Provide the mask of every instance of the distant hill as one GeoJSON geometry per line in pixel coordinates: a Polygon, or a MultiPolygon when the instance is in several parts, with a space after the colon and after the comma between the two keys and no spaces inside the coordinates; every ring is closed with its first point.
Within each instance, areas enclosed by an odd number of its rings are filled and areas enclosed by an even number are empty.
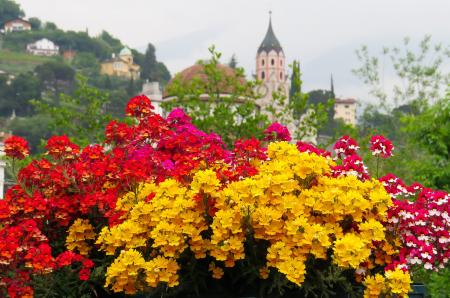
{"type": "Polygon", "coordinates": [[[25,53],[19,52],[15,52],[8,50],[0,50],[0,70],[13,75],[17,75],[24,72],[33,71],[35,67],[43,63],[55,60],[55,57],[47,57],[37,56],[25,53]]]}
{"type": "MultiPolygon", "coordinates": [[[[73,51],[78,55],[86,56],[86,54],[93,55],[97,60],[95,64],[98,65],[105,60],[111,58],[113,54],[117,54],[127,45],[104,30],[99,36],[90,36],[87,32],[81,31],[65,31],[58,28],[57,24],[49,22],[44,22],[35,17],[27,20],[32,24],[32,29],[28,31],[12,32],[0,34],[0,70],[15,74],[32,70],[35,66],[56,58],[35,57],[25,54],[27,44],[34,42],[43,38],[47,38],[59,46],[61,54],[68,50],[73,51]]],[[[145,70],[141,74],[141,80],[157,80],[163,85],[170,80],[171,76],[164,63],[157,61],[154,55],[155,48],[152,46],[147,48],[154,52],[146,55],[134,49],[131,49],[135,63],[145,70]],[[151,57],[151,61],[148,61],[147,57],[151,57]]],[[[3,24],[15,18],[23,18],[26,14],[15,1],[8,0],[0,0],[0,28],[3,28],[3,24]]]]}

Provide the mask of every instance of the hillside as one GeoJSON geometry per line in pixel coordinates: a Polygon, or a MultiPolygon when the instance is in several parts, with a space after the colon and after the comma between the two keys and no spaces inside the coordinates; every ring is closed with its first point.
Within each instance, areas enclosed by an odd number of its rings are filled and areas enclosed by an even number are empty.
{"type": "Polygon", "coordinates": [[[26,53],[20,52],[15,52],[8,50],[0,50],[0,70],[13,75],[17,76],[18,74],[34,70],[35,67],[46,62],[52,61],[56,58],[31,55],[26,53]]]}

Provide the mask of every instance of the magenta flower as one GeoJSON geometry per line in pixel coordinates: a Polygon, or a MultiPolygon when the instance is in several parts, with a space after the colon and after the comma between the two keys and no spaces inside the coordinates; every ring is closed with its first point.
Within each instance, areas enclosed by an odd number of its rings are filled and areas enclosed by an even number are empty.
{"type": "Polygon", "coordinates": [[[374,135],[376,136],[372,136],[370,141],[371,145],[370,150],[372,151],[372,155],[377,156],[379,156],[383,158],[388,158],[392,156],[392,151],[394,147],[391,141],[381,135],[374,135]]]}
{"type": "Polygon", "coordinates": [[[277,122],[273,122],[264,132],[265,136],[264,140],[269,141],[291,141],[291,136],[286,126],[284,126],[277,122]]]}

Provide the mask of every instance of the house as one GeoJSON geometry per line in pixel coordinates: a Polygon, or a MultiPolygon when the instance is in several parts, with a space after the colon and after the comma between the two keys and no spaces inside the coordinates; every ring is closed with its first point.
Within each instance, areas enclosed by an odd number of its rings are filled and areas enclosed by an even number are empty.
{"type": "Polygon", "coordinates": [[[31,25],[28,21],[18,18],[5,22],[4,24],[4,28],[3,28],[5,33],[14,32],[27,31],[31,30],[31,25]]]}
{"type": "Polygon", "coordinates": [[[345,122],[344,123],[349,125],[356,126],[357,122],[356,112],[357,102],[356,100],[352,98],[344,99],[337,99],[339,98],[335,99],[334,110],[335,112],[334,119],[341,119],[345,122]]]}
{"type": "Polygon", "coordinates": [[[54,56],[59,54],[59,47],[50,40],[44,38],[32,43],[28,44],[27,47],[27,52],[30,53],[34,55],[43,56],[54,56]]]}
{"type": "Polygon", "coordinates": [[[76,51],[72,50],[65,50],[63,53],[63,59],[70,62],[74,59],[76,55],[76,51]]]}
{"type": "Polygon", "coordinates": [[[135,80],[139,78],[140,74],[140,66],[134,63],[132,53],[130,49],[125,47],[124,50],[123,48],[117,57],[114,53],[111,59],[106,61],[101,64],[101,68],[100,70],[101,74],[112,76],[116,76],[123,77],[135,80]]]}

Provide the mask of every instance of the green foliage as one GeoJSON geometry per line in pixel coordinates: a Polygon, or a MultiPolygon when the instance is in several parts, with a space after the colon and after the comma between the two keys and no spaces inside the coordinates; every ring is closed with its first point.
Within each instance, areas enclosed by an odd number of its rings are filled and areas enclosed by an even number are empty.
{"type": "Polygon", "coordinates": [[[19,52],[15,52],[8,50],[0,50],[0,69],[6,72],[14,75],[18,75],[22,73],[34,70],[36,66],[46,62],[55,60],[55,58],[51,57],[35,56],[30,54],[19,52]]]}
{"type": "Polygon", "coordinates": [[[99,76],[100,64],[98,60],[95,56],[94,54],[87,52],[79,52],[81,53],[77,53],[75,57],[71,63],[71,66],[79,73],[84,76],[89,77],[94,77],[99,76]]]}
{"type": "Polygon", "coordinates": [[[42,141],[47,139],[51,136],[53,132],[50,126],[51,119],[48,115],[44,115],[36,115],[29,117],[18,117],[12,120],[9,126],[13,134],[23,137],[29,142],[31,149],[30,147],[32,153],[41,152],[43,151],[42,141]]]}
{"type": "Polygon", "coordinates": [[[263,129],[267,126],[267,117],[262,114],[256,103],[257,96],[254,91],[255,86],[254,82],[247,82],[244,78],[244,71],[240,68],[236,69],[234,74],[226,73],[223,66],[219,65],[221,54],[217,52],[214,46],[209,49],[211,56],[211,60],[200,62],[205,78],[195,77],[190,81],[183,81],[181,77],[177,76],[167,88],[167,94],[171,94],[172,98],[164,103],[164,109],[169,110],[175,107],[182,107],[193,119],[193,123],[200,129],[208,132],[213,131],[220,134],[227,145],[231,145],[235,141],[240,138],[261,137],[263,129]]]}
{"type": "Polygon", "coordinates": [[[107,31],[103,30],[99,37],[99,38],[105,42],[111,47],[112,51],[112,52],[117,53],[124,47],[121,41],[118,39],[114,37],[109,33],[107,31]]]}
{"type": "Polygon", "coordinates": [[[298,61],[294,61],[292,65],[291,86],[289,93],[289,101],[287,95],[282,92],[275,92],[272,94],[274,105],[268,108],[271,120],[276,121],[288,126],[290,128],[296,128],[295,131],[292,131],[294,139],[301,140],[306,140],[315,136],[320,128],[328,122],[328,111],[333,107],[333,100],[328,100],[325,102],[310,102],[308,94],[302,91],[302,85],[303,83],[301,78],[302,74],[300,70],[300,65],[298,61]]]}
{"type": "Polygon", "coordinates": [[[100,38],[91,38],[86,32],[64,31],[58,28],[50,23],[46,23],[43,29],[39,30],[16,32],[13,34],[7,34],[4,38],[4,48],[17,52],[23,52],[27,44],[43,38],[47,38],[55,43],[60,47],[61,51],[68,50],[74,50],[78,52],[89,52],[94,54],[99,59],[105,59],[111,57],[112,49],[105,41],[100,38]]]}
{"type": "Polygon", "coordinates": [[[0,26],[1,26],[6,22],[16,18],[21,18],[25,15],[18,4],[14,1],[6,0],[0,0],[0,26]]]}
{"type": "Polygon", "coordinates": [[[91,87],[87,84],[87,79],[79,76],[77,78],[77,88],[72,95],[60,94],[57,102],[53,99],[46,99],[46,101],[33,101],[33,104],[36,108],[39,115],[48,116],[51,122],[47,125],[51,128],[53,134],[59,135],[66,134],[79,145],[85,145],[102,142],[104,138],[104,128],[111,118],[105,111],[105,107],[109,101],[109,95],[95,88],[91,87]]]}
{"type": "Polygon", "coordinates": [[[155,52],[155,48],[150,42],[147,47],[145,55],[142,57],[141,61],[137,60],[135,62],[141,66],[141,79],[151,81],[157,81],[164,85],[169,81],[171,77],[169,72],[166,67],[163,63],[157,61],[155,52]]]}
{"type": "Polygon", "coordinates": [[[422,167],[419,172],[431,186],[441,189],[450,190],[450,91],[447,96],[437,101],[434,105],[427,107],[425,111],[419,115],[409,115],[404,117],[402,122],[406,124],[405,132],[409,134],[414,142],[428,153],[429,157],[432,162],[432,167],[425,169],[422,167]]]}
{"type": "Polygon", "coordinates": [[[32,30],[37,30],[41,29],[42,23],[40,19],[36,17],[31,17],[33,18],[29,18],[28,21],[31,25],[32,30]]]}
{"type": "Polygon", "coordinates": [[[450,57],[450,50],[441,44],[432,44],[431,40],[431,36],[425,36],[418,46],[418,52],[414,47],[410,45],[410,39],[405,37],[402,47],[394,47],[390,48],[386,47],[383,49],[381,58],[370,55],[367,46],[363,46],[356,52],[357,56],[361,63],[360,67],[353,70],[353,73],[363,81],[370,89],[370,94],[379,100],[381,107],[388,111],[403,104],[415,105],[419,110],[430,102],[434,102],[442,97],[442,90],[450,83],[450,73],[442,68],[442,64],[445,59],[450,57]],[[386,85],[384,79],[386,75],[385,70],[390,70],[393,77],[394,84],[390,93],[386,92],[386,85]]]}
{"type": "Polygon", "coordinates": [[[147,79],[150,81],[157,81],[159,78],[159,73],[158,71],[156,58],[155,51],[155,47],[150,43],[149,43],[146,50],[144,60],[142,63],[141,76],[142,79],[147,79]]]}
{"type": "Polygon", "coordinates": [[[0,79],[0,99],[0,116],[10,117],[13,111],[19,116],[27,116],[32,114],[34,108],[29,103],[29,99],[40,99],[41,96],[40,81],[33,73],[30,72],[21,74],[14,79],[10,85],[7,85],[5,78],[0,79]]]}
{"type": "Polygon", "coordinates": [[[75,71],[71,67],[66,64],[62,62],[54,61],[50,61],[37,66],[35,69],[35,72],[37,76],[44,85],[53,85],[56,89],[58,81],[69,82],[69,83],[73,81],[75,77],[75,71]]]}
{"type": "MultiPolygon", "coordinates": [[[[372,94],[379,100],[377,106],[369,105],[365,110],[360,120],[360,137],[368,142],[368,137],[373,134],[383,134],[392,140],[396,148],[394,157],[382,163],[382,173],[391,172],[401,177],[408,183],[419,181],[428,187],[449,190],[450,172],[449,156],[450,132],[449,94],[445,97],[442,92],[448,85],[450,78],[450,73],[442,67],[443,59],[450,57],[450,52],[440,44],[432,44],[430,36],[426,36],[421,42],[416,49],[412,48],[408,38],[404,40],[403,49],[396,47],[384,49],[382,55],[386,65],[382,66],[379,58],[370,56],[367,47],[362,47],[357,53],[362,65],[353,71],[370,89],[372,94]],[[384,74],[383,69],[392,69],[395,79],[395,83],[391,92],[386,92],[383,80],[384,74]]],[[[366,150],[369,168],[374,161],[366,150]]]]}
{"type": "Polygon", "coordinates": [[[438,273],[432,273],[431,276],[430,280],[427,286],[430,295],[434,298],[434,297],[439,298],[450,298],[450,269],[448,266],[447,268],[443,270],[438,273]]]}

